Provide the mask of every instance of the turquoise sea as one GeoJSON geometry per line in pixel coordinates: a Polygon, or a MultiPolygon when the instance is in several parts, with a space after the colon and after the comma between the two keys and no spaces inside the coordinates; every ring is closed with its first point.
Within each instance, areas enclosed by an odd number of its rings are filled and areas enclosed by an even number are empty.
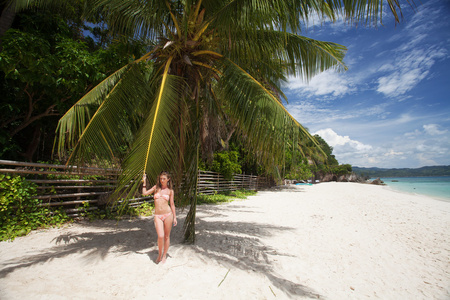
{"type": "Polygon", "coordinates": [[[387,178],[381,178],[382,181],[394,190],[403,192],[412,193],[430,196],[436,198],[446,201],[450,202],[450,176],[440,176],[438,177],[409,177],[387,178]]]}

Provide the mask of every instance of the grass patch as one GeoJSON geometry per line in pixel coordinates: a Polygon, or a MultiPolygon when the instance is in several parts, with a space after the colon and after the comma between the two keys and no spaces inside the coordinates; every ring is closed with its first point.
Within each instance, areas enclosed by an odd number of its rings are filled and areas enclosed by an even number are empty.
{"type": "Polygon", "coordinates": [[[245,199],[249,196],[256,195],[257,192],[253,190],[237,190],[235,191],[230,191],[216,194],[212,195],[198,195],[197,200],[197,204],[215,204],[227,202],[232,202],[233,200],[240,199],[245,199]]]}

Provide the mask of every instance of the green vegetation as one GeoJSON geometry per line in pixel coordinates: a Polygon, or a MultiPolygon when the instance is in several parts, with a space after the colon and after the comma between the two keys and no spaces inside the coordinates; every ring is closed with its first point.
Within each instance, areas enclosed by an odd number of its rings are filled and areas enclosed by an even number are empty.
{"type": "Polygon", "coordinates": [[[79,208],[80,212],[80,217],[89,220],[97,220],[110,219],[119,220],[125,217],[129,217],[131,218],[141,216],[149,216],[153,215],[154,208],[154,204],[149,202],[145,202],[136,207],[134,206],[130,206],[128,202],[125,201],[124,203],[116,207],[112,207],[108,206],[102,207],[95,210],[88,210],[90,206],[88,202],[86,202],[79,208]]]}
{"type": "Polygon", "coordinates": [[[149,216],[153,215],[154,205],[153,203],[146,202],[137,207],[138,208],[133,208],[133,212],[131,213],[132,212],[128,213],[131,215],[142,216],[149,216]]]}
{"type": "Polygon", "coordinates": [[[284,178],[294,180],[305,180],[313,178],[323,178],[325,175],[330,174],[338,176],[350,174],[352,173],[352,166],[348,164],[340,164],[332,153],[333,151],[333,147],[329,146],[323,138],[318,135],[313,135],[323,152],[319,153],[315,152],[303,153],[297,153],[293,151],[286,150],[286,174],[284,178]],[[307,158],[299,159],[295,157],[303,157],[303,154],[307,158]]]}
{"type": "MultiPolygon", "coordinates": [[[[17,8],[35,8],[30,14],[41,13],[37,8],[51,9],[54,18],[61,16],[63,21],[33,30],[43,36],[19,36],[37,55],[28,55],[25,61],[13,56],[23,50],[10,39],[4,41],[5,49],[12,49],[4,59],[2,88],[9,99],[19,99],[16,103],[9,101],[2,109],[16,116],[3,118],[0,140],[10,156],[19,152],[30,160],[38,147],[42,132],[51,132],[53,122],[44,122],[44,117],[59,117],[66,111],[58,123],[56,148],[62,158],[69,156],[68,163],[84,163],[99,160],[119,163],[123,171],[117,191],[128,190],[128,197],[137,191],[144,171],[152,181],[162,169],[171,171],[174,181],[180,183],[183,176],[189,179],[176,193],[187,196],[184,203],[191,203],[185,234],[187,240],[194,241],[195,207],[195,179],[201,157],[211,163],[215,151],[228,150],[227,145],[233,135],[246,154],[251,153],[254,167],[279,178],[290,172],[298,175],[305,156],[316,164],[327,157],[307,130],[288,113],[282,103],[286,98],[281,88],[289,76],[294,75],[308,79],[328,69],[345,70],[344,57],[347,48],[336,43],[313,40],[302,35],[307,20],[317,16],[323,21],[342,18],[349,22],[379,23],[385,1],[300,1],[284,0],[262,1],[208,0],[156,0],[152,1],[124,0],[63,1],[59,0],[13,0],[17,8]],[[100,34],[98,44],[81,36],[86,22],[103,25],[91,32],[96,34],[106,27],[107,35],[100,34]],[[10,139],[10,132],[23,132],[22,127],[31,130],[22,141],[10,139]],[[115,51],[113,39],[119,41],[124,36],[125,52],[115,51]],[[146,43],[134,53],[130,41],[134,37],[146,43]],[[39,75],[26,80],[27,68],[39,75]],[[34,48],[30,40],[42,46],[46,53],[34,48]],[[107,51],[109,55],[90,56],[97,51],[107,51]],[[292,151],[292,158],[288,163],[286,151],[292,151]],[[64,25],[68,23],[73,30],[65,30],[64,25]],[[32,119],[26,119],[31,110],[32,119]],[[26,151],[22,143],[28,144],[26,151]]],[[[388,0],[387,4],[398,22],[400,9],[398,1],[388,0]]],[[[238,166],[230,165],[223,167],[226,172],[238,166]]],[[[51,135],[46,141],[54,141],[51,135]]],[[[47,9],[42,13],[50,15],[47,9]]]]}
{"type": "Polygon", "coordinates": [[[0,174],[0,241],[8,240],[12,240],[16,237],[28,234],[31,230],[53,226],[57,226],[70,221],[67,216],[62,210],[54,210],[41,206],[41,200],[35,199],[36,193],[36,186],[19,176],[9,176],[0,174]]]}
{"type": "Polygon", "coordinates": [[[244,199],[248,197],[249,196],[256,195],[257,192],[252,190],[238,190],[234,191],[227,192],[211,195],[199,195],[197,198],[197,203],[200,204],[216,204],[226,202],[230,202],[236,199],[244,199]]]}
{"type": "Polygon", "coordinates": [[[313,175],[313,174],[309,165],[302,163],[290,167],[290,172],[286,174],[285,178],[287,179],[294,180],[305,180],[310,179],[313,175]]]}
{"type": "Polygon", "coordinates": [[[133,54],[138,56],[143,50],[143,45],[133,40],[117,40],[104,49],[90,38],[86,38],[81,35],[85,27],[81,21],[73,20],[80,17],[81,12],[74,7],[74,15],[70,17],[47,11],[26,11],[17,15],[14,25],[1,38],[2,49],[0,53],[0,92],[2,96],[0,122],[0,157],[4,159],[24,160],[32,161],[38,155],[38,159],[49,159],[52,151],[55,130],[59,118],[81,97],[90,89],[104,79],[114,70],[127,63],[133,54]]]}
{"type": "MultiPolygon", "coordinates": [[[[19,236],[26,235],[33,230],[48,227],[59,226],[72,221],[61,208],[57,209],[52,209],[41,205],[42,201],[37,199],[36,185],[19,176],[11,176],[0,174],[0,241],[12,240],[19,236]]],[[[79,208],[79,217],[89,220],[108,219],[119,219],[124,217],[149,216],[153,214],[154,207],[153,203],[146,202],[134,208],[126,203],[118,210],[110,207],[105,207],[94,210],[89,210],[90,206],[89,202],[84,202],[79,208]]]]}
{"type": "Polygon", "coordinates": [[[224,151],[220,152],[214,153],[214,159],[212,165],[212,170],[219,173],[223,175],[225,179],[230,180],[233,178],[233,174],[241,174],[241,166],[238,161],[239,155],[238,151],[224,151]]]}
{"type": "Polygon", "coordinates": [[[427,167],[415,168],[401,168],[397,169],[395,168],[391,169],[375,168],[367,168],[353,167],[353,171],[357,174],[371,178],[380,177],[411,177],[434,176],[450,176],[450,166],[425,166],[427,167]]]}

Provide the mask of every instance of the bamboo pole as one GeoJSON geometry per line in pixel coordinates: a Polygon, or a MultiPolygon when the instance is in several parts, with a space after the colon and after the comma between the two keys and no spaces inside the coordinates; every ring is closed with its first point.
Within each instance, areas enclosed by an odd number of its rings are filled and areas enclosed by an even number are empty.
{"type": "Polygon", "coordinates": [[[101,195],[110,194],[110,192],[92,192],[88,193],[80,193],[62,194],[43,195],[35,197],[37,199],[47,199],[62,198],[79,197],[86,196],[90,196],[101,195]]]}
{"type": "Polygon", "coordinates": [[[69,165],[64,165],[48,164],[40,163],[22,162],[6,160],[0,160],[0,165],[7,165],[25,167],[32,167],[53,168],[69,169],[86,170],[95,170],[104,172],[105,170],[114,172],[118,174],[119,170],[111,168],[107,168],[87,167],[81,167],[69,165]]]}

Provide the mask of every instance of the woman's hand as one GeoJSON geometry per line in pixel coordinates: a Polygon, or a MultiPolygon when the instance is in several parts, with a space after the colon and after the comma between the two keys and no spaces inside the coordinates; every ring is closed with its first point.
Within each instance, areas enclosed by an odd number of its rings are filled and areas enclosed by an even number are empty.
{"type": "Polygon", "coordinates": [[[173,225],[176,226],[177,226],[177,221],[176,216],[173,221],[173,225]]]}
{"type": "Polygon", "coordinates": [[[143,182],[142,191],[142,195],[144,196],[148,195],[146,194],[147,192],[146,186],[147,180],[147,178],[146,173],[144,173],[142,181],[143,182]]]}

